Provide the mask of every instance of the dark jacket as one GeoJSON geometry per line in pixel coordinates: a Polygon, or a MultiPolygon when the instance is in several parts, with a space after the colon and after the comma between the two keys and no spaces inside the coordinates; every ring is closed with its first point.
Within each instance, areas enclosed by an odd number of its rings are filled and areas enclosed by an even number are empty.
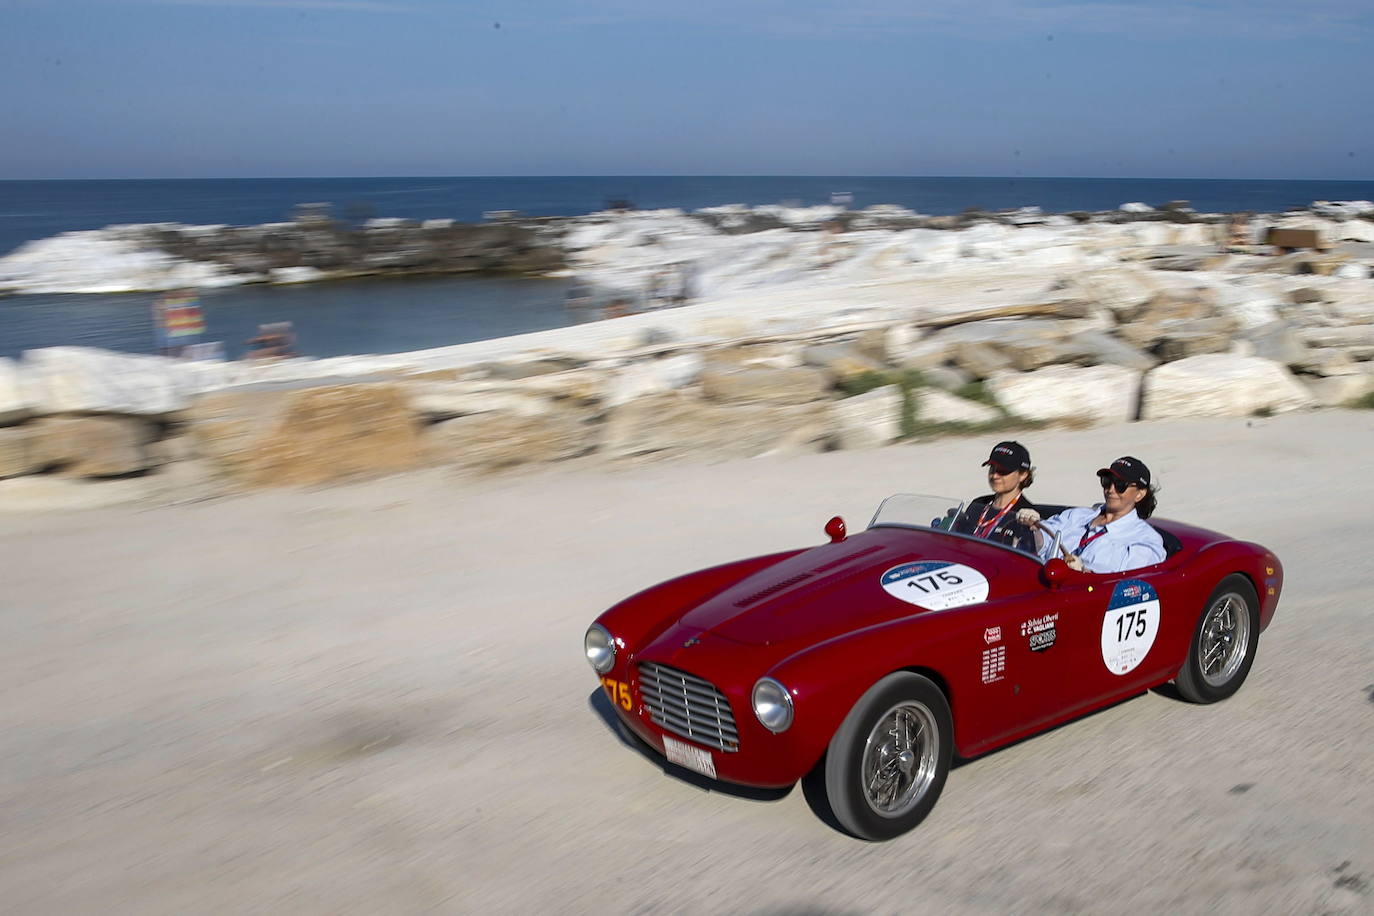
{"type": "Polygon", "coordinates": [[[1033,531],[1017,522],[1015,516],[1022,509],[1036,509],[1034,505],[1022,493],[989,531],[985,525],[997,517],[1001,510],[991,507],[992,495],[986,495],[972,499],[956,520],[951,530],[960,533],[972,535],[981,530],[983,538],[1034,554],[1037,550],[1033,531]]]}

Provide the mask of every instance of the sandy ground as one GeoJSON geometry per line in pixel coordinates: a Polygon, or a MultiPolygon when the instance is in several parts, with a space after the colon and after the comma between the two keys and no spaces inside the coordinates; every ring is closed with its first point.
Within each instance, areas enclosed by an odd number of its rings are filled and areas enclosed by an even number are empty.
{"type": "Polygon", "coordinates": [[[1041,469],[1033,495],[1045,501],[1088,501],[1095,468],[1121,453],[1137,453],[1163,474],[1162,512],[1266,543],[1284,560],[1288,586],[1246,687],[1227,703],[1199,708],[1154,692],[956,768],[934,813],[916,832],[884,845],[851,840],[816,817],[801,792],[737,793],[686,783],[617,740],[595,709],[596,679],[581,656],[582,630],[603,607],[654,581],[720,560],[822,541],[821,525],[836,511],[861,528],[881,496],[896,491],[978,493],[987,439],[957,439],[877,450],[713,464],[684,462],[611,469],[590,464],[474,482],[428,473],[321,491],[283,491],[180,506],[137,505],[46,516],[0,515],[0,911],[23,913],[588,913],[1370,913],[1374,904],[1374,638],[1368,594],[1374,538],[1366,493],[1374,445],[1374,414],[1336,411],[1276,418],[1141,423],[1118,428],[1024,433],[1041,469]]]}

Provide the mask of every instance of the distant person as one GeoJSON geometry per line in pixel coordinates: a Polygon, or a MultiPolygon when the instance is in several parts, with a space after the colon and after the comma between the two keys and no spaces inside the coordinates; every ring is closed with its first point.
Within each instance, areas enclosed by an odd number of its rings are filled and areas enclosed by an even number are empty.
{"type": "Polygon", "coordinates": [[[245,355],[245,359],[268,359],[292,357],[296,355],[294,351],[296,339],[291,322],[279,322],[259,325],[257,334],[246,342],[249,349],[245,355]]]}
{"type": "Polygon", "coordinates": [[[630,314],[630,299],[623,297],[617,297],[610,300],[603,311],[603,318],[610,319],[624,317],[630,314]]]}
{"type": "Polygon", "coordinates": [[[1024,495],[1024,490],[1033,484],[1033,468],[1029,451],[1018,441],[1002,441],[994,447],[983,465],[987,470],[987,481],[992,494],[974,498],[955,521],[951,530],[992,541],[1030,553],[1037,553],[1035,533],[1030,527],[1018,521],[1017,515],[1022,510],[1036,508],[1024,495]]]}
{"type": "Polygon", "coordinates": [[[1104,498],[1102,503],[1088,507],[1069,509],[1043,521],[1035,509],[1019,510],[1017,516],[1019,523],[1037,529],[1041,558],[1048,560],[1055,534],[1060,535],[1060,548],[1066,562],[1073,569],[1099,573],[1121,572],[1162,562],[1167,555],[1160,534],[1146,522],[1156,507],[1157,483],[1153,483],[1149,468],[1138,459],[1126,455],[1097,472],[1104,498]]]}
{"type": "Polygon", "coordinates": [[[1228,223],[1225,250],[1236,252],[1248,252],[1251,245],[1251,235],[1248,214],[1238,213],[1232,216],[1228,223]]]}

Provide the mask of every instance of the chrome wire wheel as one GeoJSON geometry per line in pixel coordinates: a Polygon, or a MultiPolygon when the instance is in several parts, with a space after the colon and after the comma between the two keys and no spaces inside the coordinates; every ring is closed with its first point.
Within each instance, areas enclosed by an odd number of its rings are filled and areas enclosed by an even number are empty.
{"type": "Polygon", "coordinates": [[[939,756],[939,732],[932,711],[921,702],[905,701],[890,708],[877,722],[868,735],[862,759],[861,774],[864,796],[869,806],[875,813],[888,818],[900,817],[919,803],[935,778],[939,756]]]}
{"type": "Polygon", "coordinates": [[[1205,682],[1212,687],[1224,687],[1236,674],[1246,660],[1249,647],[1250,614],[1244,598],[1235,592],[1226,592],[1216,598],[1209,608],[1199,629],[1197,650],[1200,672],[1205,682]]]}

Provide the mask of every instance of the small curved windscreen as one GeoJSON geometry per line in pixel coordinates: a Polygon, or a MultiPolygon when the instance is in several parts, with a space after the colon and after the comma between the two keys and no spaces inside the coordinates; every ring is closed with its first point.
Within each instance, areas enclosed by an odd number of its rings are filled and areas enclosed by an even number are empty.
{"type": "Polygon", "coordinates": [[[949,530],[962,511],[963,501],[957,498],[912,494],[896,494],[883,500],[869,524],[869,528],[883,526],[943,530],[949,530]]]}

